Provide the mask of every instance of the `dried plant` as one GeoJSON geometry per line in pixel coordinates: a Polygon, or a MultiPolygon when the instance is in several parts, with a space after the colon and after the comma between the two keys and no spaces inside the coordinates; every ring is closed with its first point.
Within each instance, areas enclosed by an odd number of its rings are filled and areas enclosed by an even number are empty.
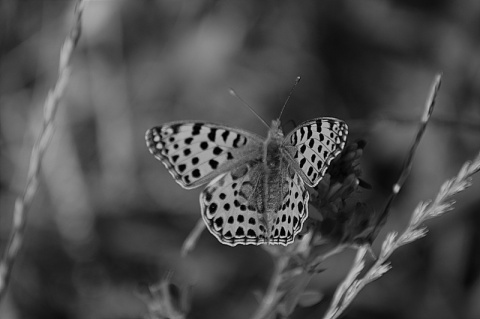
{"type": "Polygon", "coordinates": [[[361,278],[358,278],[360,272],[364,271],[366,253],[368,249],[366,245],[359,248],[354,262],[347,276],[337,290],[330,308],[324,318],[337,318],[352,301],[364,286],[380,277],[391,268],[388,259],[395,250],[402,246],[424,237],[427,232],[427,228],[422,225],[427,220],[441,215],[454,209],[454,203],[453,196],[471,186],[471,177],[480,170],[480,152],[472,162],[466,162],[462,167],[456,177],[446,181],[441,187],[439,192],[432,202],[420,202],[413,212],[407,227],[400,235],[396,232],[390,232],[386,237],[382,244],[382,248],[376,261],[365,273],[361,278]]]}

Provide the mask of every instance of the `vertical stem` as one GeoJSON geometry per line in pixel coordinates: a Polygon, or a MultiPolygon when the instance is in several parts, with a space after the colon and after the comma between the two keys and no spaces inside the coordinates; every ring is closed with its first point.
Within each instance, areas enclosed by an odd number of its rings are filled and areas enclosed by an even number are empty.
{"type": "Polygon", "coordinates": [[[251,319],[263,319],[268,317],[277,305],[280,298],[282,297],[279,292],[279,287],[282,283],[283,279],[282,275],[291,257],[282,255],[278,257],[275,261],[275,267],[268,287],[259,307],[256,312],[251,319]]]}
{"type": "Polygon", "coordinates": [[[70,61],[80,36],[81,30],[81,18],[86,0],[78,0],[75,10],[75,15],[76,21],[64,43],[60,53],[59,70],[58,78],[56,84],[49,92],[44,104],[43,125],[32,149],[27,177],[26,185],[23,194],[18,196],[15,202],[12,228],[7,246],[0,262],[0,301],[3,298],[6,292],[12,269],[17,256],[23,245],[27,214],[39,184],[39,178],[41,162],[46,151],[53,133],[53,129],[55,114],[68,82],[70,75],[70,61]]]}

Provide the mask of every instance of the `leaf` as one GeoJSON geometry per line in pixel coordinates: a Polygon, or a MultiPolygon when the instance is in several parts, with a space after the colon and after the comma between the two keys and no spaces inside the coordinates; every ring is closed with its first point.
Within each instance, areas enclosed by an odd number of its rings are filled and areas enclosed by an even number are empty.
{"type": "Polygon", "coordinates": [[[309,290],[302,293],[298,301],[298,304],[303,307],[309,307],[314,305],[318,303],[322,300],[324,296],[321,292],[313,290],[309,290]]]}

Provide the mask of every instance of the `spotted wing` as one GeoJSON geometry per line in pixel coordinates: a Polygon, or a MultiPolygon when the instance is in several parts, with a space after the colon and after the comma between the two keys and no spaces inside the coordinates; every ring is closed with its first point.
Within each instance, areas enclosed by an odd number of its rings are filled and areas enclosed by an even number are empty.
{"type": "Polygon", "coordinates": [[[200,122],[182,122],[168,123],[148,130],[145,137],[147,146],[152,154],[165,165],[175,180],[183,187],[189,189],[204,184],[219,174],[256,156],[255,152],[261,153],[262,139],[252,133],[237,129],[215,124],[200,122]]]}
{"type": "Polygon", "coordinates": [[[323,177],[330,163],[343,149],[345,145],[348,133],[348,128],[345,122],[334,118],[318,118],[304,122],[286,136],[284,142],[284,146],[288,149],[290,154],[294,161],[298,164],[297,169],[305,182],[310,186],[316,186],[323,177]]]}
{"type": "Polygon", "coordinates": [[[264,177],[260,163],[251,162],[223,175],[219,176],[210,183],[200,195],[200,201],[203,219],[209,230],[221,243],[232,246],[240,244],[246,245],[250,244],[259,245],[265,243],[287,245],[293,242],[297,233],[301,231],[303,223],[307,216],[308,202],[309,196],[301,179],[293,170],[289,170],[283,174],[281,191],[277,195],[281,197],[278,201],[274,198],[264,199],[264,177]],[[268,217],[267,208],[270,204],[269,200],[280,205],[273,210],[272,217],[268,217]]]}
{"type": "Polygon", "coordinates": [[[270,238],[270,243],[286,245],[292,243],[295,237],[302,229],[304,221],[308,218],[308,208],[309,194],[302,179],[293,169],[289,169],[285,174],[284,179],[283,196],[282,204],[278,210],[276,218],[272,226],[270,238]]]}

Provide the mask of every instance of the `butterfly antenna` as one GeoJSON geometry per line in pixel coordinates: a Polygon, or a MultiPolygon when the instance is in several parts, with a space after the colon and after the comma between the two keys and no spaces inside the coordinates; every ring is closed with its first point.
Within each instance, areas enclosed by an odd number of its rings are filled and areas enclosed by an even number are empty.
{"type": "Polygon", "coordinates": [[[249,110],[253,112],[256,117],[269,129],[270,129],[270,127],[266,122],[251,106],[244,100],[239,96],[237,94],[231,87],[229,90],[229,92],[230,94],[235,97],[239,99],[249,110]]]}
{"type": "Polygon", "coordinates": [[[280,114],[278,118],[280,119],[287,104],[295,88],[299,82],[301,78],[302,77],[298,76],[297,77],[291,90],[290,91],[288,96],[281,110],[280,114]]]}

